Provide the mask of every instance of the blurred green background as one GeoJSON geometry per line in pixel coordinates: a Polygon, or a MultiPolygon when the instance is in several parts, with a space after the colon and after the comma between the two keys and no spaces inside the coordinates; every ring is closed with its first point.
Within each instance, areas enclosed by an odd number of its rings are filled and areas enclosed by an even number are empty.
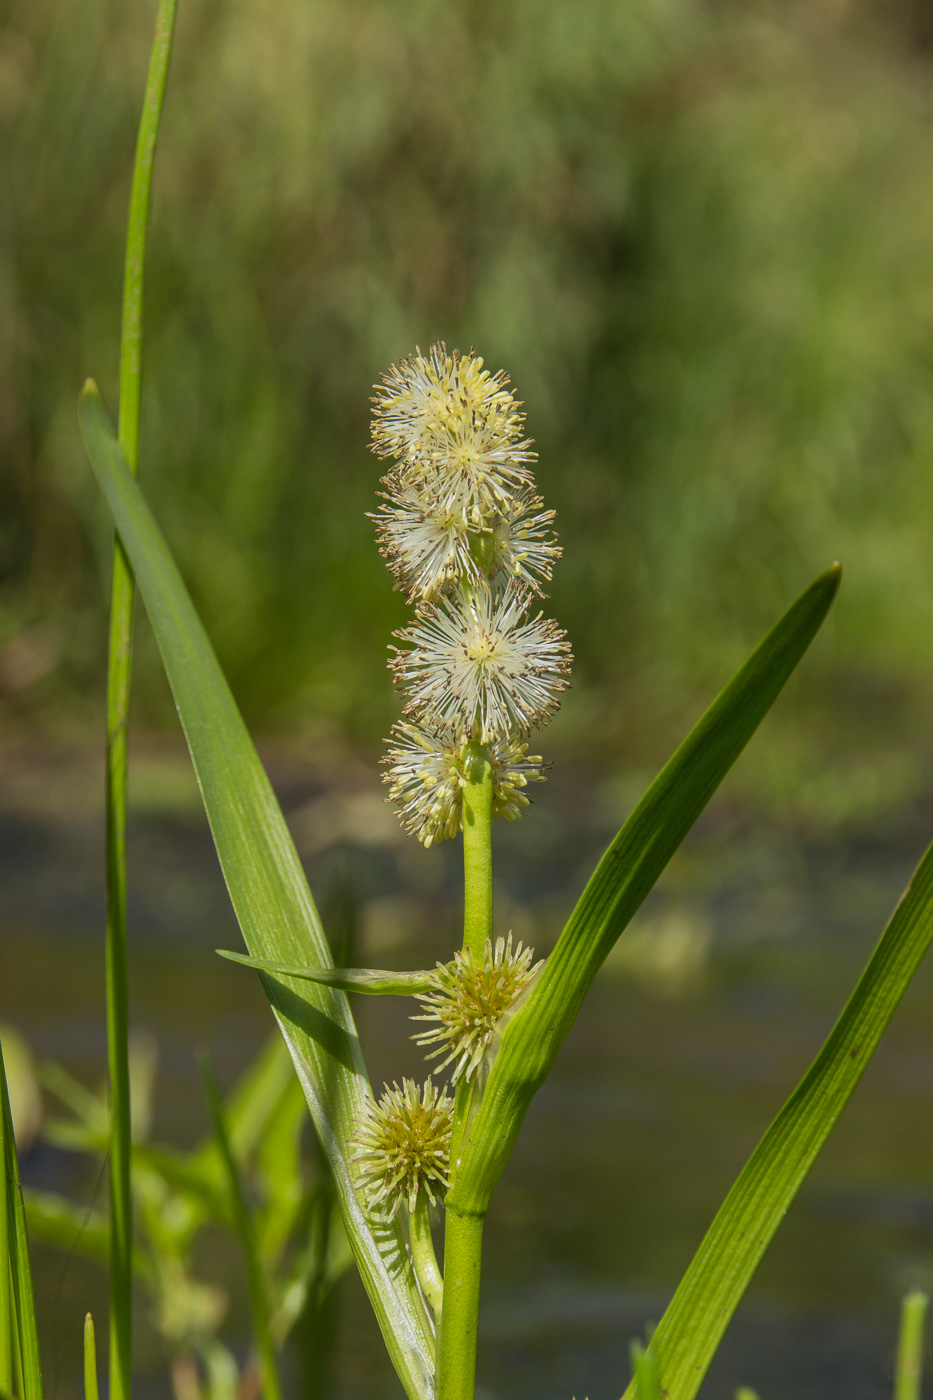
{"type": "MultiPolygon", "coordinates": [[[[910,796],[933,779],[933,393],[933,8],[924,0],[750,4],[692,0],[414,0],[404,5],[381,0],[182,0],[155,190],[147,303],[142,475],[252,726],[309,741],[336,735],[371,754],[399,709],[383,665],[388,634],[406,615],[371,540],[379,466],[367,450],[369,387],[390,361],[439,336],[509,369],[540,450],[540,491],[558,511],[564,551],[549,605],[569,632],[578,657],[573,692],[544,746],[648,766],[664,753],[766,626],[820,568],[841,557],[847,577],[835,615],[775,721],[768,750],[744,771],[762,795],[839,814],[910,796]]],[[[110,530],[76,432],[75,393],[90,372],[115,406],[122,245],[132,151],[154,10],[145,0],[6,0],[0,44],[0,689],[7,733],[95,734],[101,720],[110,530]]],[[[140,628],[137,725],[175,724],[152,643],[140,628]]]]}

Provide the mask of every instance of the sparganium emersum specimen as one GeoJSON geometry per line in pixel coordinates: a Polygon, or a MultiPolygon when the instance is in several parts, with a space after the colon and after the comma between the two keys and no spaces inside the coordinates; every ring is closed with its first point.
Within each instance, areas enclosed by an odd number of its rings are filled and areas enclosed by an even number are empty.
{"type": "MultiPolygon", "coordinates": [[[[403,827],[427,846],[464,832],[465,922],[463,949],[421,982],[418,1044],[428,1048],[437,1073],[450,1067],[456,1095],[406,1079],[369,1105],[356,1127],[352,1155],[369,1213],[391,1219],[406,1206],[411,1261],[442,1338],[437,1371],[442,1393],[450,1357],[475,1324],[471,1288],[478,1284],[479,1253],[465,1266],[462,1250],[445,1236],[445,1269],[451,1259],[455,1281],[450,1299],[434,1255],[428,1210],[456,1178],[470,1105],[483,1093],[479,1068],[494,1050],[496,1031],[543,966],[522,943],[492,936],[491,816],[515,820],[528,804],[527,785],[544,779],[542,758],[528,753],[528,733],[551,718],[569,681],[571,652],[563,629],[536,609],[560,552],[550,512],[535,492],[532,443],[524,434],[524,417],[503,372],[491,374],[472,350],[467,356],[438,342],[389,369],[374,398],[373,447],[378,456],[396,459],[382,479],[382,503],[374,516],[380,549],[417,615],[411,625],[397,632],[390,668],[405,697],[405,719],[394,726],[383,773],[403,827]]],[[[395,991],[392,974],[371,974],[395,991]]]]}

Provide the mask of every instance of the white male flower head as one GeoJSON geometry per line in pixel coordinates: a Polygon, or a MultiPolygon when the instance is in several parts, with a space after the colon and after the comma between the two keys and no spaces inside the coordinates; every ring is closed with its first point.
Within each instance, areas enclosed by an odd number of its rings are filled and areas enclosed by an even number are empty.
{"type": "Polygon", "coordinates": [[[524,621],[529,594],[511,582],[498,597],[486,588],[466,590],[423,613],[414,625],[395,634],[409,648],[397,651],[391,663],[396,682],[410,693],[404,712],[426,723],[438,733],[479,738],[482,743],[524,733],[547,720],[558,706],[560,693],[567,687],[572,655],[563,630],[552,620],[539,616],[524,621]]]}
{"type": "MultiPolygon", "coordinates": [[[[384,778],[404,829],[428,848],[436,841],[454,838],[462,828],[463,791],[468,779],[468,741],[437,736],[419,726],[402,722],[392,727],[393,742],[383,762],[387,768],[384,778]]],[[[502,739],[491,742],[489,749],[493,786],[492,815],[514,822],[531,802],[523,790],[529,782],[544,781],[542,757],[527,754],[528,745],[514,739],[502,739]]]]}
{"type": "Polygon", "coordinates": [[[392,1219],[403,1204],[413,1213],[420,1190],[424,1191],[432,1205],[447,1192],[454,1100],[429,1080],[422,1087],[406,1077],[400,1085],[386,1086],[378,1102],[369,1100],[351,1139],[351,1159],[356,1165],[359,1182],[371,1214],[386,1220],[392,1219]]]}
{"type": "Polygon", "coordinates": [[[491,374],[472,350],[465,356],[456,350],[448,353],[443,342],[434,342],[426,357],[419,351],[388,370],[373,400],[373,447],[378,456],[399,458],[399,472],[417,486],[429,481],[442,509],[461,516],[475,527],[517,490],[527,489],[533,481],[529,465],[535,459],[530,440],[522,438],[524,418],[503,371],[491,374]]]}

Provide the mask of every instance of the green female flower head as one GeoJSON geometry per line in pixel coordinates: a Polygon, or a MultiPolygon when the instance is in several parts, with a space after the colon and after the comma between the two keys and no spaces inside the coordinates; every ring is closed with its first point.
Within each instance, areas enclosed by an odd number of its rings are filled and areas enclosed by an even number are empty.
{"type": "Polygon", "coordinates": [[[479,1067],[500,1020],[529,986],[544,965],[543,959],[532,966],[533,948],[523,948],[520,940],[513,950],[511,932],[507,939],[487,940],[481,963],[470,949],[459,950],[450,964],[437,964],[434,989],[416,996],[427,1012],[411,1019],[431,1023],[431,1028],[412,1037],[421,1046],[437,1045],[428,1059],[444,1055],[434,1072],[454,1064],[450,1082],[456,1083],[462,1075],[468,1082],[479,1067]]]}
{"type": "Polygon", "coordinates": [[[351,1140],[351,1158],[356,1164],[360,1186],[371,1214],[382,1220],[392,1220],[403,1204],[413,1213],[419,1192],[423,1189],[432,1207],[447,1191],[454,1100],[430,1081],[419,1087],[413,1080],[404,1078],[401,1085],[386,1086],[378,1103],[370,1100],[351,1140]]]}
{"type": "MultiPolygon", "coordinates": [[[[387,768],[383,776],[405,832],[415,836],[427,849],[436,841],[454,838],[462,828],[463,790],[467,782],[468,740],[439,737],[414,724],[402,722],[392,728],[393,743],[383,761],[387,768]]],[[[489,754],[493,777],[492,815],[514,822],[531,802],[523,790],[529,782],[545,781],[544,765],[540,756],[527,754],[528,744],[514,739],[502,739],[490,743],[489,754]]]]}

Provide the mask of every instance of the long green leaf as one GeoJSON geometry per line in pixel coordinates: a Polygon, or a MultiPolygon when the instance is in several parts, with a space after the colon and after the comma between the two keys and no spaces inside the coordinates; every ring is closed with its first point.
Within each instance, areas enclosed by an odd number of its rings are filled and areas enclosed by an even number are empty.
{"type": "Polygon", "coordinates": [[[587,885],[529,997],[502,1028],[481,1101],[474,1117],[448,1197],[448,1206],[467,1215],[482,1214],[507,1160],[532,1097],[546,1076],[605,957],[773,703],[818,630],[837,592],[841,570],[835,565],[810,586],[775,625],[683,742],[618,833],[587,885]]]}
{"type": "Polygon", "coordinates": [[[22,1368],[23,1400],[42,1400],[43,1390],[34,1298],[25,1214],[2,1049],[0,1045],[0,1160],[3,1166],[3,1187],[5,1195],[15,1320],[13,1325],[17,1333],[22,1368]]]}
{"type": "Polygon", "coordinates": [[[766,1133],[721,1207],[654,1335],[663,1388],[671,1400],[692,1400],[730,1319],[772,1237],[866,1067],[933,936],[933,847],[929,848],[843,1012],[811,1068],[766,1133]]]}
{"type": "MultiPolygon", "coordinates": [[[[97,391],[89,381],[81,395],[79,414],[84,440],[148,610],[189,745],[228,889],[249,951],[254,956],[285,965],[332,965],[327,942],[282,812],[166,544],[128,468],[97,391]]],[[[347,1140],[370,1091],[358,1038],[345,994],[295,977],[260,975],[287,1042],[331,1168],[357,1265],[380,1324],[390,1356],[409,1395],[424,1400],[433,1393],[433,1332],[403,1248],[399,1227],[377,1225],[364,1213],[353,1187],[347,1153],[347,1140]]]]}

